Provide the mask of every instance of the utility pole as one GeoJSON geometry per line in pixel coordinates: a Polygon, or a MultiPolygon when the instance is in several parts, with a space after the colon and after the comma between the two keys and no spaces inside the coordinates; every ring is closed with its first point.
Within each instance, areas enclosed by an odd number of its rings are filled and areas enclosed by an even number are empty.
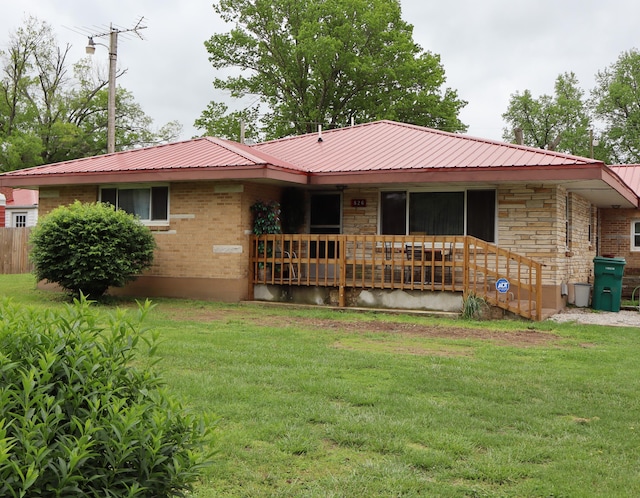
{"type": "Polygon", "coordinates": [[[133,28],[123,29],[115,28],[112,23],[107,32],[90,35],[88,38],[88,44],[85,52],[91,55],[95,53],[95,46],[100,45],[105,46],[109,51],[108,99],[107,112],[108,117],[107,128],[107,153],[115,153],[116,105],[116,76],[117,66],[118,34],[123,33],[133,32],[141,39],[143,39],[138,30],[147,28],[141,24],[145,17],[141,17],[137,23],[133,28]],[[109,46],[100,43],[96,43],[93,39],[107,36],[109,34],[109,46]]]}

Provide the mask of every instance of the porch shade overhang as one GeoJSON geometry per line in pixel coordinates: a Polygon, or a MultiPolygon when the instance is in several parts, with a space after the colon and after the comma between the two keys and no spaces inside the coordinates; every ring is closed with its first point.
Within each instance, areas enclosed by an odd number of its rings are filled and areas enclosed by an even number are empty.
{"type": "Polygon", "coordinates": [[[211,137],[204,138],[86,158],[19,170],[0,175],[0,186],[17,187],[35,187],[61,185],[129,183],[170,182],[206,180],[239,180],[243,179],[284,181],[299,184],[307,184],[307,175],[297,167],[241,144],[211,137]]]}
{"type": "Polygon", "coordinates": [[[638,208],[638,196],[616,174],[603,164],[594,164],[586,166],[544,167],[462,168],[453,170],[449,168],[435,168],[427,170],[418,170],[412,169],[374,172],[338,173],[311,175],[309,181],[310,185],[325,186],[346,185],[350,186],[367,185],[381,188],[392,189],[394,185],[403,186],[432,186],[436,185],[459,186],[515,184],[529,183],[534,184],[562,184],[569,192],[577,193],[598,207],[609,207],[613,205],[629,208],[638,208]]]}

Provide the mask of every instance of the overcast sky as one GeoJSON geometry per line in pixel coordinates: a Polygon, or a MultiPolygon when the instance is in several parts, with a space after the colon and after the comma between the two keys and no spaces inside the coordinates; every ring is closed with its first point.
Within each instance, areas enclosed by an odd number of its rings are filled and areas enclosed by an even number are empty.
{"type": "MultiPolygon", "coordinates": [[[[504,123],[500,115],[505,112],[511,94],[528,89],[536,96],[553,93],[554,80],[560,73],[574,71],[585,92],[593,87],[595,73],[614,63],[623,51],[640,47],[639,37],[640,3],[636,0],[610,0],[606,2],[589,0],[401,0],[404,19],[414,26],[414,40],[425,49],[440,55],[447,77],[447,86],[457,90],[460,98],[469,102],[459,117],[469,126],[468,135],[500,140],[504,123]]],[[[88,2],[84,0],[22,0],[18,2],[3,2],[0,19],[0,48],[6,48],[10,33],[19,27],[27,15],[34,15],[52,26],[60,45],[72,44],[70,63],[85,56],[86,35],[108,32],[110,23],[121,29],[131,28],[144,15],[143,40],[124,34],[119,35],[118,67],[128,71],[117,83],[129,90],[158,127],[172,120],[178,120],[184,127],[182,138],[186,139],[198,134],[192,124],[211,100],[224,100],[226,96],[215,92],[211,83],[215,75],[203,43],[214,33],[228,31],[211,6],[212,0],[112,0],[108,2],[88,2]]],[[[107,68],[109,54],[106,48],[98,46],[94,57],[107,68]]],[[[106,38],[97,41],[109,44],[106,38]]]]}

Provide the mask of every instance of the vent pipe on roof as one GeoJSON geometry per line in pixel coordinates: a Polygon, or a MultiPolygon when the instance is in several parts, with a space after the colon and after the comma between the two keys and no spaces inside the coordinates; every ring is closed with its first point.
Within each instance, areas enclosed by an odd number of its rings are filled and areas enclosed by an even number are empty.
{"type": "Polygon", "coordinates": [[[240,143],[243,144],[245,143],[245,124],[243,120],[240,120],[240,143]]]}
{"type": "Polygon", "coordinates": [[[322,142],[323,141],[322,136],[322,125],[318,125],[318,142],[322,142]]]}
{"type": "Polygon", "coordinates": [[[522,128],[515,128],[514,131],[516,144],[520,145],[524,145],[523,131],[522,128]]]}

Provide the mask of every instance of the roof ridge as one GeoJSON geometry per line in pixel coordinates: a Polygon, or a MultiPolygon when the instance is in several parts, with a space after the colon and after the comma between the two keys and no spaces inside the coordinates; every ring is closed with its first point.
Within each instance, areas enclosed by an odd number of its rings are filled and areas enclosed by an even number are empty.
{"type": "Polygon", "coordinates": [[[206,137],[209,141],[245,158],[246,159],[259,164],[265,164],[288,169],[292,169],[296,171],[304,171],[303,169],[289,162],[258,149],[254,149],[249,145],[217,137],[210,136],[206,137]]]}

